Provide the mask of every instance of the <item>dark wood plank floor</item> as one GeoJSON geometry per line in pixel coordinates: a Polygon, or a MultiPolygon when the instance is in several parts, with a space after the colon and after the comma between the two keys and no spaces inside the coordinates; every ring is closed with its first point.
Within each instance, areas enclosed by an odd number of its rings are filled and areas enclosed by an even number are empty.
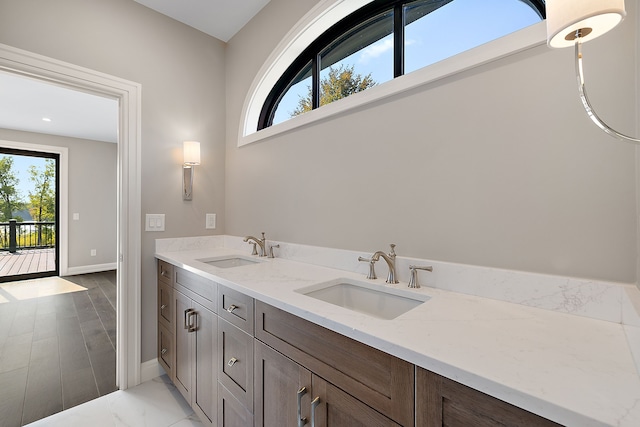
{"type": "Polygon", "coordinates": [[[64,277],[85,288],[87,290],[20,301],[12,301],[0,304],[0,427],[14,427],[21,426],[117,390],[115,383],[116,308],[116,273],[116,271],[64,277]]]}

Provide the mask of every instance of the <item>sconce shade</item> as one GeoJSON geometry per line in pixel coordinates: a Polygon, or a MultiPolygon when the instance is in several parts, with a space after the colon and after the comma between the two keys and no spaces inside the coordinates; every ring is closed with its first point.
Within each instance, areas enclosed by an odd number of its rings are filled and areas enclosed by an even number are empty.
{"type": "Polygon", "coordinates": [[[577,30],[584,29],[581,37],[581,41],[589,41],[604,34],[618,25],[626,15],[624,0],[546,0],[547,37],[548,45],[554,48],[573,47],[575,43],[575,34],[577,30]]]}
{"type": "Polygon", "coordinates": [[[195,141],[183,141],[183,151],[184,159],[183,161],[185,165],[200,165],[200,143],[195,141]]]}

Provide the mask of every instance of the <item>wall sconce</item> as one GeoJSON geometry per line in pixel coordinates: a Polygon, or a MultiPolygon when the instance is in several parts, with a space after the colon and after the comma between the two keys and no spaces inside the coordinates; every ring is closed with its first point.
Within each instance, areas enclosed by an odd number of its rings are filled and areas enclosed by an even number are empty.
{"type": "Polygon", "coordinates": [[[624,0],[546,0],[546,13],[548,45],[553,48],[559,48],[575,46],[575,62],[579,96],[588,115],[597,126],[609,135],[624,141],[639,144],[640,140],[620,133],[613,129],[598,117],[589,100],[586,92],[583,72],[582,57],[582,42],[589,41],[604,34],[618,25],[626,15],[624,0]]]}
{"type": "Polygon", "coordinates": [[[183,141],[183,148],[183,200],[192,200],[192,193],[194,170],[194,165],[200,165],[200,143],[195,141],[183,141]]]}

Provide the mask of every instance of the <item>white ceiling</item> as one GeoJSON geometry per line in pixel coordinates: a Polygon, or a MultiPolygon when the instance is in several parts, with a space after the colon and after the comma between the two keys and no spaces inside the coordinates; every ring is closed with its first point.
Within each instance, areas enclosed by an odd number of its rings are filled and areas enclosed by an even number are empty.
{"type": "Polygon", "coordinates": [[[55,85],[35,79],[4,72],[0,72],[0,128],[11,129],[109,142],[117,143],[118,119],[118,104],[116,100],[90,94],[55,85]],[[51,121],[43,121],[46,117],[51,121]]]}
{"type": "Polygon", "coordinates": [[[212,36],[226,42],[234,35],[270,1],[268,0],[141,0],[134,0],[139,3],[212,36]]]}
{"type": "MultiPolygon", "coordinates": [[[[0,72],[0,128],[11,129],[108,142],[117,143],[118,111],[118,104],[116,100],[93,95],[10,73],[0,72]],[[49,117],[49,122],[42,120],[49,117]]],[[[139,3],[221,40],[226,42],[270,1],[267,0],[134,0],[139,3]]]]}

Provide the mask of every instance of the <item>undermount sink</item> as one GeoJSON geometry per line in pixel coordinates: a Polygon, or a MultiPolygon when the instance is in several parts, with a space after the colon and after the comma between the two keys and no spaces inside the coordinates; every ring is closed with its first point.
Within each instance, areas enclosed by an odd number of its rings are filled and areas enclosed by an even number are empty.
{"type": "Polygon", "coordinates": [[[349,279],[339,279],[295,290],[295,292],[351,310],[382,319],[391,320],[403,314],[429,300],[429,296],[386,287],[371,283],[364,283],[349,279]]]}
{"type": "Polygon", "coordinates": [[[220,257],[201,259],[197,259],[197,261],[202,262],[209,265],[220,268],[231,268],[244,266],[251,265],[259,263],[259,261],[247,257],[235,256],[227,256],[225,257],[220,257]]]}

